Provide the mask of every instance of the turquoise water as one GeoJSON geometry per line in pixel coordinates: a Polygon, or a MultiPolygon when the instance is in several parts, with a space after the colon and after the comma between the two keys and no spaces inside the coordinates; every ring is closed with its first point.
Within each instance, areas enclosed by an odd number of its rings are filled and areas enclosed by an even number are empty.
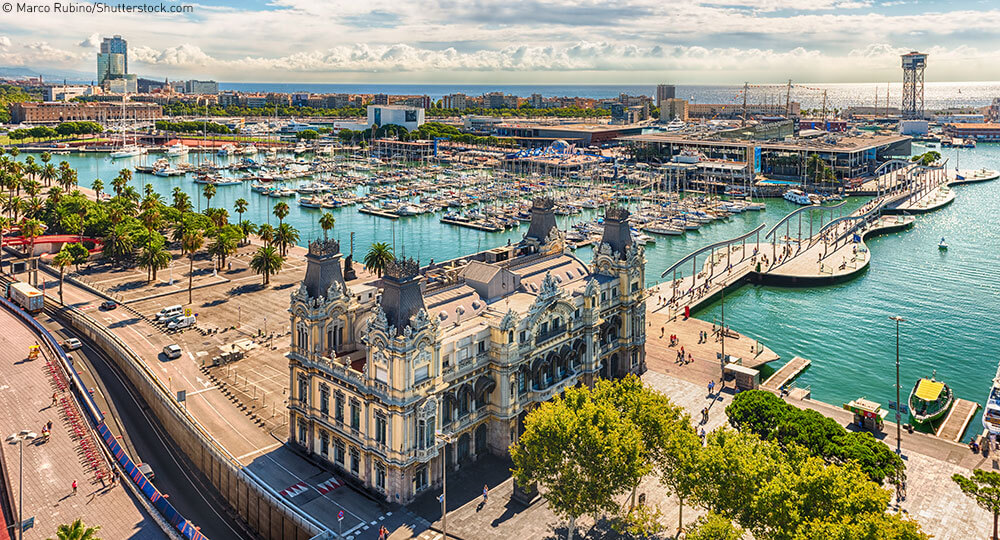
{"type": "MultiPolygon", "coordinates": [[[[1000,231],[995,222],[1000,206],[1000,181],[955,187],[958,197],[952,205],[931,214],[919,216],[912,230],[868,240],[873,259],[869,271],[855,280],[834,286],[811,289],[783,289],[748,285],[726,296],[726,323],[743,333],[761,339],[785,360],[797,355],[812,360],[812,365],[798,380],[799,385],[810,385],[814,399],[838,405],[864,395],[885,405],[895,398],[895,323],[887,318],[894,314],[907,319],[900,325],[901,393],[905,401],[916,379],[933,373],[952,387],[957,397],[983,403],[1000,360],[991,345],[1000,341],[1000,322],[998,270],[1000,266],[1000,231]],[[936,245],[943,236],[951,248],[942,253],[936,245]]],[[[953,168],[959,152],[961,169],[1000,168],[1000,146],[984,143],[976,149],[943,149],[953,168]]],[[[700,311],[699,318],[718,319],[722,313],[719,301],[700,311]]],[[[966,436],[982,431],[977,415],[966,436]]]]}
{"type": "MultiPolygon", "coordinates": [[[[1000,181],[959,187],[956,202],[942,210],[919,217],[913,230],[869,240],[873,258],[870,270],[855,280],[834,286],[811,289],[783,289],[748,285],[726,296],[726,324],[764,342],[785,360],[797,355],[814,361],[798,382],[811,387],[814,398],[837,405],[863,395],[887,405],[894,397],[895,332],[888,315],[900,315],[908,320],[901,325],[901,385],[905,397],[916,379],[936,371],[939,378],[949,383],[958,397],[980,402],[990,387],[998,359],[987,344],[1000,341],[1000,316],[996,270],[1000,268],[1000,232],[994,224],[1000,202],[1000,181]],[[951,249],[941,253],[936,246],[941,237],[946,237],[951,249]]],[[[397,251],[424,261],[448,259],[520,239],[528,225],[502,232],[488,233],[439,223],[440,214],[403,218],[395,222],[358,213],[355,206],[332,210],[337,222],[332,235],[341,240],[344,252],[349,251],[348,234],[353,231],[357,259],[373,241],[395,242],[397,251]]],[[[725,222],[717,222],[679,237],[656,237],[656,244],[647,246],[647,286],[658,282],[661,270],[699,247],[749,231],[762,222],[772,224],[797,206],[781,199],[767,199],[767,211],[743,213],[725,222]]],[[[233,201],[242,196],[252,203],[244,218],[256,222],[275,221],[269,210],[277,200],[259,196],[246,185],[219,186],[211,205],[227,207],[234,222],[233,201]]],[[[112,162],[104,157],[69,155],[53,157],[55,162],[65,159],[77,170],[81,184],[87,186],[99,175],[107,186],[120,168],[141,162],[139,157],[112,162]]],[[[976,149],[941,149],[953,168],[958,155],[961,169],[1000,168],[1000,145],[982,144],[976,149]]],[[[147,182],[168,199],[175,185],[190,194],[196,208],[204,207],[200,186],[185,178],[170,179],[135,173],[133,183],[139,190],[147,182]]],[[[323,235],[317,223],[321,210],[302,208],[289,197],[290,216],[286,219],[301,231],[302,243],[323,235]]],[[[699,318],[719,320],[721,310],[718,301],[700,310],[699,318]]],[[[561,227],[596,214],[592,210],[581,216],[557,217],[561,227]]],[[[849,199],[848,210],[864,203],[864,198],[849,199]]],[[[589,247],[576,252],[585,262],[590,259],[589,247]]],[[[212,157],[192,154],[187,159],[193,163],[212,157]]]]}

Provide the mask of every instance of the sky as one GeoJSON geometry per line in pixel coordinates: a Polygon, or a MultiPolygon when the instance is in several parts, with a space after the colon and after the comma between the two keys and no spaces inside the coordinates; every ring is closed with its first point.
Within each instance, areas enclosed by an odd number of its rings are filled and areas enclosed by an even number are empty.
{"type": "Polygon", "coordinates": [[[915,49],[929,54],[927,81],[1000,80],[1000,2],[993,0],[604,0],[208,0],[163,0],[164,7],[191,6],[190,13],[57,13],[52,0],[36,0],[48,13],[0,12],[0,66],[94,73],[100,38],[120,33],[129,43],[129,72],[157,78],[196,78],[235,82],[620,84],[731,84],[745,82],[848,82],[897,81],[901,78],[899,54],[915,49]]]}

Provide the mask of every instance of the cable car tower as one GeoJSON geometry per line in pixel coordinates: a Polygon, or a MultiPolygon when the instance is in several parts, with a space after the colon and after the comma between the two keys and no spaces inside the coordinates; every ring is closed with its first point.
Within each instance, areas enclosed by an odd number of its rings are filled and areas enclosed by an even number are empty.
{"type": "Polygon", "coordinates": [[[924,119],[924,72],[928,55],[914,51],[907,54],[901,55],[902,60],[903,78],[901,115],[903,119],[924,119]]]}

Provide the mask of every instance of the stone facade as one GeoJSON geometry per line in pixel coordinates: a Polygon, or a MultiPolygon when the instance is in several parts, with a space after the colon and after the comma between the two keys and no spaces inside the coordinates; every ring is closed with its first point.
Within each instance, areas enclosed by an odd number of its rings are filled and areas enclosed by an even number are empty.
{"type": "Polygon", "coordinates": [[[344,283],[338,244],[320,241],[310,246],[306,282],[291,296],[290,400],[290,440],[388,501],[407,503],[420,491],[440,485],[444,463],[453,470],[486,454],[505,455],[522,430],[524,417],[531,409],[572,385],[593,383],[596,377],[612,378],[645,371],[644,249],[630,240],[624,209],[608,209],[605,235],[589,266],[566,251],[563,233],[556,228],[550,200],[535,202],[531,228],[520,243],[425,267],[412,260],[401,260],[387,268],[376,299],[362,293],[374,284],[344,283]],[[482,292],[499,288],[513,289],[487,299],[482,292]]]}

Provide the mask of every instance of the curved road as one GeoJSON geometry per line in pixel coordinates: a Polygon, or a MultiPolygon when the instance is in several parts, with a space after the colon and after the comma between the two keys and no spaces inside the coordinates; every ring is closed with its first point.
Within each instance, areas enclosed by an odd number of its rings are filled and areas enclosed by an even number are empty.
{"type": "Polygon", "coordinates": [[[119,438],[134,460],[148,463],[156,475],[154,485],[169,496],[170,501],[185,518],[200,527],[200,531],[211,540],[238,538],[256,538],[255,534],[232,513],[227,503],[207,480],[172,442],[168,435],[142,399],[116,365],[97,347],[85,338],[68,329],[47,313],[37,318],[58,340],[76,336],[83,344],[82,348],[70,353],[78,370],[86,383],[96,385],[95,399],[108,418],[106,423],[119,438]]]}

